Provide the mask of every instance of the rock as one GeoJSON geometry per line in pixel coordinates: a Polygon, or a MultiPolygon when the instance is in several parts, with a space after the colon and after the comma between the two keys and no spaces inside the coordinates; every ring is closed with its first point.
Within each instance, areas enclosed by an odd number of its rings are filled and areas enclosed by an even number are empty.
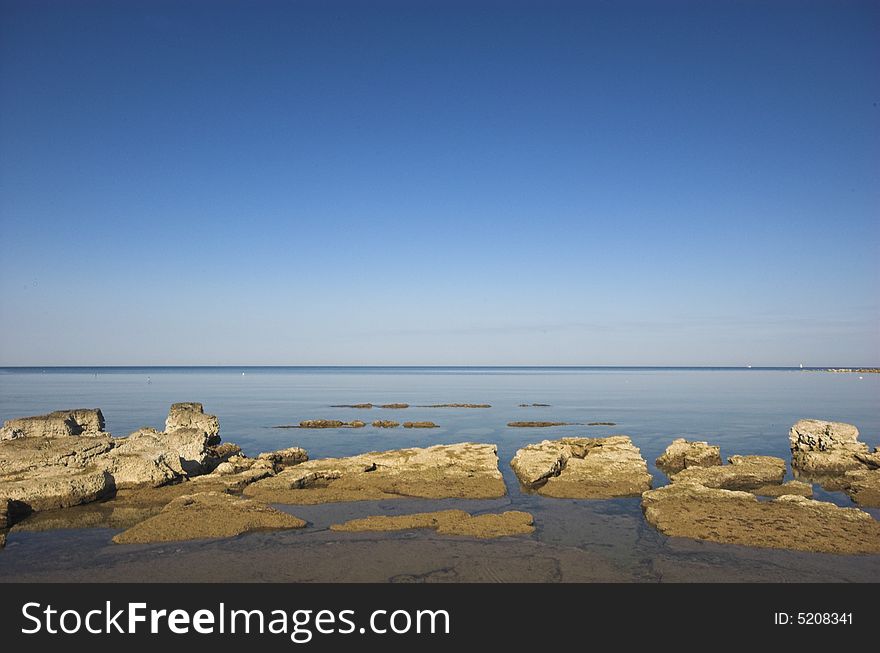
{"type": "Polygon", "coordinates": [[[830,503],[816,501],[797,496],[785,496],[769,501],[760,501],[752,493],[704,487],[696,483],[680,483],[645,492],[641,498],[646,520],[666,535],[748,546],[846,554],[880,553],[880,523],[863,511],[853,508],[840,508],[830,503]]]}
{"type": "Polygon", "coordinates": [[[173,404],[166,419],[165,432],[170,434],[175,431],[192,429],[206,434],[209,440],[208,444],[219,444],[219,421],[216,416],[204,413],[203,404],[196,402],[182,402],[173,404]]]}
{"type": "Polygon", "coordinates": [[[273,503],[312,504],[329,502],[408,497],[435,498],[495,498],[504,496],[506,489],[497,465],[497,448],[488,444],[461,443],[457,444],[367,453],[346,458],[310,460],[246,487],[243,493],[273,503]]]}
{"type": "Polygon", "coordinates": [[[655,465],[668,475],[674,474],[688,467],[706,467],[723,465],[719,446],[711,445],[704,441],[689,441],[683,438],[677,438],[669,445],[661,456],[656,459],[655,465]]]}
{"type": "Polygon", "coordinates": [[[548,407],[552,406],[550,404],[542,403],[522,403],[517,406],[522,407],[548,407]]]}
{"type": "Polygon", "coordinates": [[[0,479],[0,494],[8,497],[13,512],[26,514],[35,511],[63,508],[93,501],[103,497],[112,492],[114,487],[112,477],[105,471],[94,467],[82,468],[58,465],[39,468],[5,476],[0,479]]]}
{"type": "Polygon", "coordinates": [[[222,443],[212,448],[211,454],[212,456],[221,460],[225,460],[232,456],[241,454],[241,448],[239,445],[232,443],[222,443]]]}
{"type": "Polygon", "coordinates": [[[439,404],[421,405],[417,407],[434,408],[491,408],[491,404],[482,404],[460,403],[444,403],[439,404]]]}
{"type": "Polygon", "coordinates": [[[530,533],[534,532],[533,519],[531,514],[518,511],[509,511],[499,514],[485,514],[474,516],[461,510],[445,510],[433,512],[394,516],[371,516],[366,518],[350,520],[344,523],[331,525],[331,530],[349,532],[374,531],[394,531],[427,528],[435,529],[440,535],[455,535],[475,537],[483,539],[530,533]]]}
{"type": "Polygon", "coordinates": [[[110,452],[101,457],[100,464],[112,477],[114,488],[119,489],[145,486],[158,487],[176,481],[185,474],[178,451],[170,451],[156,438],[151,440],[147,437],[125,438],[110,452]]]}
{"type": "Polygon", "coordinates": [[[390,420],[376,420],[372,422],[372,426],[378,428],[393,428],[399,426],[398,422],[390,420]]]}
{"type": "Polygon", "coordinates": [[[748,491],[758,496],[773,497],[778,497],[788,495],[793,495],[807,497],[812,497],[813,493],[813,484],[794,480],[779,484],[766,484],[748,491]]]}
{"type": "Polygon", "coordinates": [[[355,420],[349,423],[348,422],[348,426],[354,428],[361,428],[365,426],[366,425],[364,421],[359,420],[355,420]]]}
{"type": "Polygon", "coordinates": [[[876,448],[872,453],[856,453],[856,459],[869,469],[875,469],[880,468],[880,449],[876,448]]]}
{"type": "Polygon", "coordinates": [[[514,421],[507,424],[508,427],[523,428],[539,428],[561,426],[570,425],[570,423],[549,421],[514,421]]]}
{"type": "Polygon", "coordinates": [[[630,496],[637,496],[651,487],[652,477],[648,472],[646,463],[628,436],[618,435],[604,438],[566,438],[529,445],[517,451],[511,464],[522,485],[546,496],[561,498],[608,498],[630,496]]]}
{"type": "Polygon", "coordinates": [[[857,428],[850,424],[809,419],[801,419],[790,428],[789,438],[792,455],[792,466],[807,474],[819,475],[842,474],[847,471],[861,468],[866,466],[856,457],[860,454],[868,454],[868,446],[858,440],[859,433],[857,428]]]}
{"type": "Polygon", "coordinates": [[[613,422],[589,422],[585,424],[587,425],[585,426],[616,426],[617,424],[613,422]]]}
{"type": "Polygon", "coordinates": [[[409,408],[409,404],[405,403],[391,403],[389,404],[384,404],[380,406],[380,408],[387,409],[404,409],[409,408]]]}
{"type": "Polygon", "coordinates": [[[880,469],[872,469],[870,470],[859,470],[849,471],[845,473],[842,483],[843,488],[853,501],[860,505],[867,507],[880,508],[880,469]]]}
{"type": "Polygon", "coordinates": [[[373,404],[369,403],[362,403],[358,404],[351,404],[331,405],[330,408],[344,408],[365,409],[369,409],[373,408],[373,404]]]}
{"type": "Polygon", "coordinates": [[[283,468],[299,464],[308,460],[308,456],[306,450],[298,447],[291,447],[271,452],[265,452],[258,455],[258,460],[266,460],[272,463],[275,468],[283,468]]]}
{"type": "MultiPolygon", "coordinates": [[[[178,455],[180,467],[188,475],[196,475],[209,471],[212,452],[211,445],[215,443],[217,436],[200,428],[178,427],[170,431],[160,432],[150,428],[142,428],[127,437],[129,450],[143,449],[148,450],[160,449],[178,455]]],[[[120,438],[120,446],[124,440],[120,438]]]]}
{"type": "Polygon", "coordinates": [[[29,470],[36,470],[44,467],[59,466],[84,468],[96,464],[95,460],[113,448],[113,441],[108,434],[92,437],[71,436],[63,437],[26,437],[0,442],[0,485],[6,476],[29,470]]]}
{"type": "Polygon", "coordinates": [[[785,477],[786,463],[782,458],[766,456],[732,456],[728,459],[729,465],[706,467],[692,467],[686,468],[670,477],[671,483],[687,483],[694,482],[710,488],[747,491],[768,485],[780,485],[785,477]]]}
{"type": "Polygon", "coordinates": [[[340,428],[346,425],[345,422],[338,420],[315,419],[313,420],[304,420],[299,423],[300,428],[308,429],[329,428],[340,428]]]}
{"type": "Polygon", "coordinates": [[[8,510],[9,500],[5,497],[0,497],[0,549],[5,546],[7,531],[9,527],[8,510]]]}
{"type": "Polygon", "coordinates": [[[430,421],[418,421],[416,422],[404,422],[403,425],[404,428],[437,428],[438,425],[430,421]]]}
{"type": "Polygon", "coordinates": [[[223,493],[206,492],[178,497],[165,506],[159,514],[144,521],[115,536],[112,541],[121,544],[145,543],[233,537],[250,531],[301,528],[307,525],[305,521],[272,508],[261,502],[238,498],[223,493]]]}
{"type": "Polygon", "coordinates": [[[7,420],[0,430],[0,441],[22,437],[33,437],[52,438],[72,436],[89,436],[104,435],[104,417],[99,409],[73,409],[56,411],[48,414],[7,420]]]}

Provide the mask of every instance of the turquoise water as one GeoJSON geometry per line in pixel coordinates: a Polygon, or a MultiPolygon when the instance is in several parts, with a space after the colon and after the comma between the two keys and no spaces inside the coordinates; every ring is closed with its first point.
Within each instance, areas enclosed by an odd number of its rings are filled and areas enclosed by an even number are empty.
{"type": "MultiPolygon", "coordinates": [[[[796,419],[810,417],[855,423],[870,446],[880,445],[880,374],[839,374],[787,369],[669,368],[222,368],[74,368],[0,369],[0,420],[65,408],[101,407],[111,434],[124,435],[141,426],[162,428],[169,404],[180,401],[201,401],[207,412],[219,415],[222,439],[240,444],[248,455],[295,445],[305,447],[312,457],[349,455],[366,451],[467,441],[497,443],[500,462],[511,495],[502,503],[547,515],[546,523],[538,522],[537,542],[588,549],[616,529],[614,518],[585,532],[570,521],[582,510],[625,515],[627,520],[639,520],[638,501],[574,502],[523,495],[508,464],[520,445],[566,435],[628,434],[641,450],[658,485],[667,482],[652,462],[675,437],[699,438],[722,445],[722,454],[764,454],[789,458],[787,432],[796,419]],[[328,430],[275,429],[270,427],[316,418],[408,421],[432,420],[441,428],[420,430],[371,428],[328,430]],[[617,423],[612,427],[507,428],[506,423],[516,420],[617,423]],[[414,407],[402,410],[330,408],[330,404],[406,402],[414,407]],[[437,403],[489,403],[490,409],[419,408],[415,405],[437,403]],[[550,407],[519,407],[520,403],[547,403],[550,407]],[[566,524],[562,536],[552,524],[566,524]]],[[[107,534],[54,532],[54,540],[46,534],[11,534],[10,543],[32,541],[46,548],[73,537],[95,538],[106,544],[107,534]]],[[[26,547],[8,547],[0,556],[0,570],[21,554],[18,563],[36,573],[44,565],[24,552],[26,547]]],[[[633,524],[649,557],[668,544],[645,531],[643,524],[633,524]]],[[[337,508],[308,508],[310,522],[322,523],[337,508]]],[[[851,506],[844,494],[818,492],[817,497],[851,506]]],[[[872,561],[868,574],[879,578],[876,556],[858,558],[872,561]]],[[[388,509],[407,512],[405,500],[388,509]]],[[[728,553],[741,547],[709,546],[728,553]]],[[[263,534],[260,541],[272,541],[273,536],[263,534]]],[[[793,554],[792,560],[802,560],[803,554],[793,554]]],[[[762,552],[753,555],[786,555],[762,552]]]]}

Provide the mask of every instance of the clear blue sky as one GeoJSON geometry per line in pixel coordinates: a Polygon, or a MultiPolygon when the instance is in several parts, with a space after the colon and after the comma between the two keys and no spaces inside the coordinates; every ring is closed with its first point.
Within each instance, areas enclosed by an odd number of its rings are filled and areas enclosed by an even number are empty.
{"type": "Polygon", "coordinates": [[[880,6],[875,2],[354,2],[1,2],[0,26],[0,364],[630,364],[877,365],[880,361],[880,6]]]}

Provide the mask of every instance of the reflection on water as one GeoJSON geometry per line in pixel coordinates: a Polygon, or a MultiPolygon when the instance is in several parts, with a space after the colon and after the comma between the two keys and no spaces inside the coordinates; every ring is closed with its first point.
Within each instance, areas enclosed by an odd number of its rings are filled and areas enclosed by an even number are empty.
{"type": "MultiPolygon", "coordinates": [[[[877,406],[880,377],[793,371],[622,369],[618,370],[338,369],[323,370],[240,368],[179,370],[139,369],[28,372],[0,370],[0,419],[73,407],[102,407],[110,431],[119,436],[145,425],[161,428],[170,403],[195,399],[220,417],[222,436],[252,454],[293,445],[306,447],[312,457],[348,455],[365,451],[471,440],[496,443],[510,496],[493,501],[439,501],[407,500],[282,507],[311,523],[303,531],[252,534],[221,541],[135,546],[112,545],[109,538],[127,525],[126,518],[96,504],[62,515],[40,515],[14,529],[0,558],[0,577],[9,580],[362,580],[424,581],[497,580],[549,581],[564,580],[677,581],[699,580],[880,581],[880,556],[840,556],[754,549],[663,537],[644,521],[637,499],[594,501],[550,499],[522,492],[508,462],[522,444],[565,435],[629,434],[642,451],[658,486],[667,481],[652,463],[674,437],[697,438],[720,444],[725,457],[734,453],[788,456],[787,430],[798,418],[813,417],[855,423],[868,445],[877,446],[880,422],[877,406]],[[518,509],[533,513],[538,531],[534,535],[486,542],[442,537],[428,531],[391,534],[329,532],[328,525],[356,517],[436,510],[451,506],[474,512],[518,509]],[[441,428],[422,431],[403,429],[278,430],[269,427],[315,418],[374,420],[389,417],[398,421],[434,420],[441,428]],[[490,403],[492,409],[414,408],[399,410],[329,408],[331,404],[358,403],[490,403]],[[526,420],[579,422],[612,421],[615,426],[507,429],[507,422],[526,420]],[[520,407],[521,403],[546,403],[552,405],[520,407]]],[[[844,494],[817,487],[817,498],[852,506],[844,494]]]]}

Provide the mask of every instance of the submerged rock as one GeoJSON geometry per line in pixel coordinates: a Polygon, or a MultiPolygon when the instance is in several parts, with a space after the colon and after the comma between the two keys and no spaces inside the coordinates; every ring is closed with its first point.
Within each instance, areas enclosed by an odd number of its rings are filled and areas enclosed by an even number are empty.
{"type": "Polygon", "coordinates": [[[416,422],[404,422],[403,425],[404,428],[437,428],[438,425],[430,421],[418,421],[416,422]]]}
{"type": "Polygon", "coordinates": [[[683,438],[677,438],[669,445],[661,456],[656,459],[655,465],[669,476],[689,467],[706,467],[723,465],[720,453],[720,446],[710,445],[704,441],[689,441],[683,438]]]}
{"type": "Polygon", "coordinates": [[[637,496],[651,487],[652,478],[647,469],[647,464],[628,436],[617,435],[604,438],[566,438],[533,444],[519,450],[510,463],[523,486],[536,490],[541,495],[562,498],[608,498],[630,496],[637,496]]]}
{"type": "Polygon", "coordinates": [[[388,404],[384,404],[380,406],[380,408],[387,409],[404,409],[409,408],[409,404],[405,403],[390,403],[388,404]]]}
{"type": "Polygon", "coordinates": [[[310,460],[246,487],[243,493],[273,503],[312,504],[329,502],[408,497],[435,498],[495,498],[504,496],[506,489],[498,467],[497,450],[494,445],[484,444],[463,443],[458,444],[367,453],[346,458],[310,460]]]}
{"type": "Polygon", "coordinates": [[[522,403],[517,406],[522,407],[548,407],[552,406],[550,404],[542,403],[522,403]]]}
{"type": "Polygon", "coordinates": [[[249,531],[303,528],[307,522],[257,501],[239,498],[215,491],[177,497],[166,505],[157,515],[135,525],[114,537],[113,541],[120,544],[145,543],[233,537],[249,531]]]}
{"type": "Polygon", "coordinates": [[[362,403],[358,404],[349,404],[331,405],[330,408],[344,408],[365,409],[369,409],[373,408],[373,404],[369,403],[362,403]]]}
{"type": "Polygon", "coordinates": [[[437,404],[421,405],[417,407],[432,408],[491,408],[491,404],[483,404],[461,403],[443,403],[437,404]]]}
{"type": "Polygon", "coordinates": [[[378,428],[394,428],[399,426],[398,422],[391,420],[376,420],[372,422],[372,426],[378,428]]]}
{"type": "Polygon", "coordinates": [[[751,455],[747,456],[734,455],[728,458],[729,465],[704,467],[692,467],[686,468],[670,477],[671,483],[698,483],[706,487],[733,490],[741,490],[746,491],[770,485],[780,485],[784,479],[786,468],[785,460],[776,457],[751,455]]]}
{"type": "Polygon", "coordinates": [[[880,553],[880,523],[865,512],[854,508],[841,508],[833,504],[787,495],[771,501],[759,501],[753,493],[703,487],[696,483],[675,483],[644,493],[641,499],[647,521],[666,535],[748,546],[846,554],[880,553]]]}
{"type": "Polygon", "coordinates": [[[338,420],[315,419],[313,420],[304,420],[299,423],[299,428],[308,429],[335,428],[359,428],[365,426],[364,422],[359,420],[355,420],[351,422],[346,422],[338,420]]]}
{"type": "Polygon", "coordinates": [[[373,531],[395,531],[428,528],[435,529],[438,534],[466,536],[487,539],[534,532],[533,519],[531,514],[518,511],[508,511],[498,514],[483,514],[475,516],[461,510],[446,510],[433,512],[389,516],[373,516],[348,521],[342,524],[331,525],[331,530],[350,532],[373,531]]]}
{"type": "Polygon", "coordinates": [[[820,475],[842,474],[849,470],[859,469],[866,465],[857,456],[868,454],[868,446],[858,440],[859,434],[857,427],[850,424],[810,419],[801,419],[790,428],[789,438],[792,457],[792,466],[805,474],[820,475]]]}
{"type": "Polygon", "coordinates": [[[521,428],[540,428],[571,425],[566,422],[542,421],[514,421],[507,424],[508,427],[521,428]]]}

